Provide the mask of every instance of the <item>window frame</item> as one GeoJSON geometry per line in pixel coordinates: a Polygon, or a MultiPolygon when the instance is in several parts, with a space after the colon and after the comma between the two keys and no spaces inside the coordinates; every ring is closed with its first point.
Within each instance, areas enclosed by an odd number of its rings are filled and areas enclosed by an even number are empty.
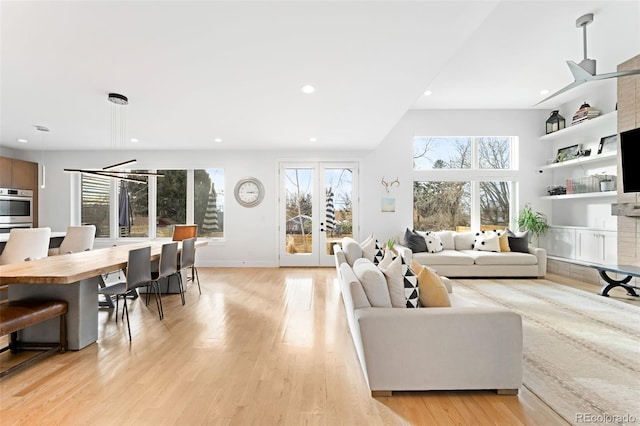
{"type": "MultiPolygon", "coordinates": [[[[515,228],[517,221],[517,210],[519,195],[519,136],[501,136],[416,136],[412,138],[412,147],[411,154],[413,163],[414,144],[416,139],[433,138],[471,138],[472,164],[469,169],[419,169],[413,168],[412,175],[412,182],[442,181],[447,182],[471,182],[471,195],[470,224],[472,230],[479,230],[481,225],[480,192],[480,182],[499,181],[510,182],[509,227],[515,228]],[[483,138],[495,138],[503,137],[510,139],[509,147],[510,165],[509,169],[481,169],[479,165],[479,140],[483,138]]],[[[412,212],[414,201],[412,192],[412,212]]]]}

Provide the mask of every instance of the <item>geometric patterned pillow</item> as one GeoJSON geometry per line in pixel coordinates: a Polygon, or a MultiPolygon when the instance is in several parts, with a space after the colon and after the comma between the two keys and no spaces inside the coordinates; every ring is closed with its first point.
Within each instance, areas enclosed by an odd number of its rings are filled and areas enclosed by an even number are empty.
{"type": "Polygon", "coordinates": [[[363,253],[363,257],[366,257],[376,265],[383,259],[384,253],[382,247],[376,238],[372,238],[364,242],[361,246],[363,253]]]}
{"type": "Polygon", "coordinates": [[[406,308],[419,308],[419,291],[417,277],[411,268],[405,262],[401,255],[402,265],[401,264],[404,287],[406,302],[406,308]]]}

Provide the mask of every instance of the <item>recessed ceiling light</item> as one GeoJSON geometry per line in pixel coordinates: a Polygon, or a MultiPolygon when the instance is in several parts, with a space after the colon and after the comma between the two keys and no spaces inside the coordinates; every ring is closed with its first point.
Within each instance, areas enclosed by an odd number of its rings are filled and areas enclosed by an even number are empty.
{"type": "Polygon", "coordinates": [[[214,138],[214,142],[219,143],[223,142],[222,141],[222,139],[220,138],[214,138]]]}
{"type": "Polygon", "coordinates": [[[306,94],[310,94],[315,92],[315,87],[311,85],[304,85],[301,89],[302,92],[306,94]]]}
{"type": "Polygon", "coordinates": [[[26,143],[29,141],[25,139],[17,139],[17,142],[22,143],[26,143]]]}
{"type": "Polygon", "coordinates": [[[545,95],[549,93],[549,90],[548,89],[544,89],[540,91],[540,93],[541,95],[545,95]]]}
{"type": "Polygon", "coordinates": [[[317,138],[313,137],[312,137],[308,140],[313,143],[317,142],[317,138]]]}
{"type": "Polygon", "coordinates": [[[140,140],[136,138],[132,138],[131,137],[130,142],[134,143],[138,143],[139,141],[140,140]]]}
{"type": "Polygon", "coordinates": [[[428,90],[427,89],[424,93],[424,96],[430,96],[432,95],[432,91],[428,90]]]}

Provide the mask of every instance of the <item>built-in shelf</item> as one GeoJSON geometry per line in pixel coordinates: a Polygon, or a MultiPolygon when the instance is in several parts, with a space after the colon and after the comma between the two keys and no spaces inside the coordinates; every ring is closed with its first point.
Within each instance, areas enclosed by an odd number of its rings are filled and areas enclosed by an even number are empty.
{"type": "Polygon", "coordinates": [[[617,111],[613,111],[594,118],[555,132],[541,136],[538,140],[544,141],[548,141],[552,140],[583,131],[593,130],[600,126],[604,127],[608,126],[612,126],[613,129],[617,128],[617,111]]]}
{"type": "Polygon", "coordinates": [[[607,191],[603,192],[596,192],[580,193],[559,195],[545,196],[540,197],[541,199],[560,200],[570,199],[587,198],[593,198],[612,197],[617,196],[617,191],[607,191]]]}
{"type": "Polygon", "coordinates": [[[545,170],[561,168],[576,166],[581,165],[598,162],[610,159],[615,158],[617,154],[617,151],[604,152],[606,153],[597,154],[586,157],[581,157],[574,159],[556,163],[548,164],[540,167],[541,170],[545,170]]]}

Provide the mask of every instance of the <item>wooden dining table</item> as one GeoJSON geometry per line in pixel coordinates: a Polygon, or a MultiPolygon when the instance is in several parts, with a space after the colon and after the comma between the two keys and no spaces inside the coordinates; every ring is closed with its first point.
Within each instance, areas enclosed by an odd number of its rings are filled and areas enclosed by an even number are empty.
{"type": "MultiPolygon", "coordinates": [[[[0,266],[0,285],[9,285],[8,297],[10,301],[31,298],[43,298],[63,300],[68,303],[67,326],[68,350],[79,350],[97,341],[98,337],[98,289],[102,281],[102,275],[123,269],[127,266],[129,250],[151,246],[151,261],[159,259],[164,241],[153,242],[140,242],[76,253],[53,256],[27,262],[0,266]]],[[[57,341],[59,334],[57,320],[39,324],[22,330],[22,340],[46,342],[57,341]]],[[[197,240],[196,247],[207,246],[207,240],[197,240]]],[[[179,252],[183,242],[179,242],[179,252]]]]}

